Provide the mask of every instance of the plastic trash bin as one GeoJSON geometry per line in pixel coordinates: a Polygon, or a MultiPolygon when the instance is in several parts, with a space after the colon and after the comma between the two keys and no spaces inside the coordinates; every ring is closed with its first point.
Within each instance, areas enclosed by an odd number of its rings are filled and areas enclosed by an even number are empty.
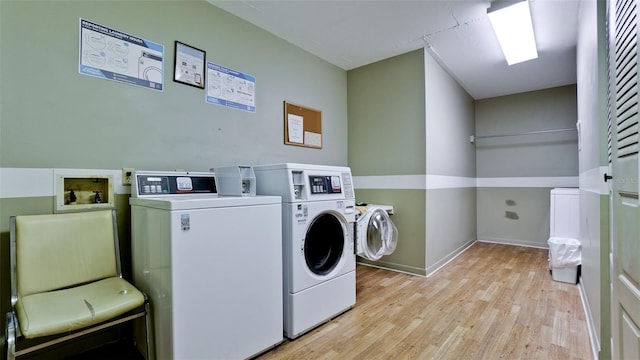
{"type": "Polygon", "coordinates": [[[581,265],[581,248],[580,243],[577,239],[552,237],[548,240],[549,248],[549,264],[553,280],[563,282],[576,284],[578,280],[577,271],[578,273],[578,266],[581,265]]]}

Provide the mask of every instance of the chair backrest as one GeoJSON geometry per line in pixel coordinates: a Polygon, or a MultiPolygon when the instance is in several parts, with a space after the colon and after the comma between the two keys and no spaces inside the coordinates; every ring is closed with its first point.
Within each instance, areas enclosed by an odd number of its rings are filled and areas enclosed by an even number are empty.
{"type": "Polygon", "coordinates": [[[114,210],[59,214],[11,216],[11,239],[12,297],[21,296],[64,288],[113,276],[121,276],[119,260],[117,229],[114,210]]]}

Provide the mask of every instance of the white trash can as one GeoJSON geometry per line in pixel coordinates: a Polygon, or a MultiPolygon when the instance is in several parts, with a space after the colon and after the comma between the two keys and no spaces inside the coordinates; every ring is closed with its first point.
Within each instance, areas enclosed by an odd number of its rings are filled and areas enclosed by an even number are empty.
{"type": "Polygon", "coordinates": [[[548,240],[549,248],[549,264],[553,280],[568,283],[576,284],[578,280],[577,271],[578,273],[578,266],[581,265],[581,248],[580,243],[577,239],[553,237],[548,240]]]}

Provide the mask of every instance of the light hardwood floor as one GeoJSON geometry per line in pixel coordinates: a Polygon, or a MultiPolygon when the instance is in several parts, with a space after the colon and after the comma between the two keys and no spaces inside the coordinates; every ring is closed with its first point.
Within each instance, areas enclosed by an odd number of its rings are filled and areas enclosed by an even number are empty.
{"type": "Polygon", "coordinates": [[[586,321],[577,285],[553,281],[547,267],[547,250],[486,243],[476,243],[431,277],[426,278],[363,266],[357,266],[357,301],[354,308],[292,341],[288,340],[272,350],[260,356],[259,360],[280,359],[550,359],[592,359],[586,321]]]}

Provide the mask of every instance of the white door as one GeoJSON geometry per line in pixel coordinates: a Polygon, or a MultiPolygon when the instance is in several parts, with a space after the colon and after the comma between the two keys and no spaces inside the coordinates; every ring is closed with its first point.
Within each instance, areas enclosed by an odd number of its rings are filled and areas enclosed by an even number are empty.
{"type": "Polygon", "coordinates": [[[372,261],[378,261],[382,256],[392,254],[397,246],[398,236],[398,232],[396,227],[391,220],[386,210],[380,207],[370,207],[357,221],[355,234],[356,238],[356,251],[357,255],[372,261]]]}
{"type": "Polygon", "coordinates": [[[611,237],[612,324],[612,351],[614,359],[640,359],[640,241],[638,229],[639,218],[638,179],[638,50],[637,46],[638,30],[638,0],[611,0],[609,4],[609,89],[612,144],[612,170],[613,180],[611,198],[612,210],[611,237]]]}

